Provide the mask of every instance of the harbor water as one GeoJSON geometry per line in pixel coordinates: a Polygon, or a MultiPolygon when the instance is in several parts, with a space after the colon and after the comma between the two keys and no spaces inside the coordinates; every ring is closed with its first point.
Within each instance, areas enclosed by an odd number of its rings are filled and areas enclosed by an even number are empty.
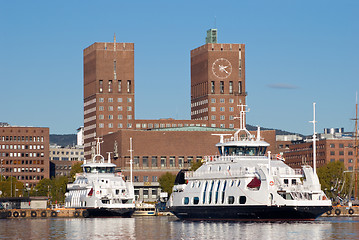
{"type": "Polygon", "coordinates": [[[253,239],[257,240],[262,239],[270,240],[295,239],[309,239],[314,240],[321,239],[325,240],[338,239],[359,239],[359,217],[323,217],[311,222],[237,222],[180,221],[175,216],[162,216],[160,217],[143,217],[121,218],[48,218],[26,219],[0,219],[0,239],[147,239],[145,240],[155,239],[253,239]]]}

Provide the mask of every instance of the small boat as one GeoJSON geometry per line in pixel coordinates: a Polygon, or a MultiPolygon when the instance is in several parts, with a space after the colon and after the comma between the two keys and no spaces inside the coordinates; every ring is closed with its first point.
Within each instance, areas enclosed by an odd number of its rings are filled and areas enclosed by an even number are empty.
{"type": "Polygon", "coordinates": [[[133,216],[155,216],[156,214],[156,210],[155,205],[151,204],[146,204],[140,203],[142,204],[136,204],[136,208],[134,213],[133,216]]]}
{"type": "Polygon", "coordinates": [[[299,169],[292,169],[281,159],[272,159],[270,153],[265,153],[269,144],[261,139],[259,126],[257,132],[257,138],[245,128],[245,106],[242,106],[240,113],[240,128],[226,140],[226,134],[218,134],[221,140],[217,145],[220,156],[209,156],[205,157],[203,165],[194,172],[182,170],[177,174],[173,191],[167,203],[167,208],[180,219],[189,220],[241,220],[246,221],[313,220],[322,214],[332,209],[332,203],[321,189],[318,177],[315,170],[310,166],[306,165],[299,169]]]}
{"type": "Polygon", "coordinates": [[[115,216],[131,217],[135,210],[134,198],[134,188],[131,181],[124,181],[121,173],[116,173],[115,170],[116,164],[111,163],[109,155],[107,162],[100,153],[100,138],[97,138],[97,142],[96,151],[91,162],[86,162],[82,165],[83,173],[77,174],[74,182],[67,185],[68,192],[65,195],[65,208],[79,208],[86,209],[84,217],[115,216]]]}

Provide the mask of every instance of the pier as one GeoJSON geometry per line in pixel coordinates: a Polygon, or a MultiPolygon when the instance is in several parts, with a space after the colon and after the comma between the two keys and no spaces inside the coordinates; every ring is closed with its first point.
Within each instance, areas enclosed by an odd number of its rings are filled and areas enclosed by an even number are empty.
{"type": "Polygon", "coordinates": [[[351,206],[353,207],[345,206],[333,206],[333,209],[323,214],[322,217],[358,217],[359,215],[359,206],[351,206]]]}

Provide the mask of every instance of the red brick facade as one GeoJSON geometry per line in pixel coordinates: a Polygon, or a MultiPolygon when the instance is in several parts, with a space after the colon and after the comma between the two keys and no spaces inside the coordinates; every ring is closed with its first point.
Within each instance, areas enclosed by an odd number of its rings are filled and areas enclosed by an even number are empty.
{"type": "Polygon", "coordinates": [[[2,175],[6,177],[12,176],[24,183],[25,187],[34,187],[41,179],[50,177],[49,142],[49,128],[31,127],[16,127],[8,126],[6,127],[0,127],[0,154],[2,171],[2,175]]]}

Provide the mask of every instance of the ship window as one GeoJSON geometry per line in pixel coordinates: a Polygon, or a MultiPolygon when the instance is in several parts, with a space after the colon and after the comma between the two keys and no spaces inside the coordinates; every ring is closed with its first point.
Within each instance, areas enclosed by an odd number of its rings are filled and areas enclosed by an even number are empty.
{"type": "Polygon", "coordinates": [[[292,185],[296,185],[297,184],[296,179],[292,179],[292,185]]]}
{"type": "Polygon", "coordinates": [[[189,199],[190,198],[186,197],[184,199],[184,204],[187,205],[189,204],[189,199]]]}
{"type": "Polygon", "coordinates": [[[237,187],[239,187],[241,182],[240,181],[239,179],[238,182],[237,187]]]}
{"type": "Polygon", "coordinates": [[[206,193],[208,182],[206,181],[203,194],[203,205],[205,203],[206,195],[206,193]]]}
{"type": "Polygon", "coordinates": [[[220,181],[218,181],[218,183],[215,197],[215,202],[217,205],[218,200],[219,190],[220,185],[220,181]]]}
{"type": "Polygon", "coordinates": [[[84,169],[86,173],[90,173],[91,171],[91,167],[84,167],[84,169]]]}
{"type": "Polygon", "coordinates": [[[231,187],[233,187],[235,181],[233,180],[231,180],[231,187]]]}
{"type": "Polygon", "coordinates": [[[198,197],[194,197],[193,200],[193,204],[198,204],[199,202],[199,198],[198,197]]]}
{"type": "Polygon", "coordinates": [[[229,196],[228,199],[228,204],[233,204],[234,202],[234,196],[229,196]]]}
{"type": "Polygon", "coordinates": [[[288,179],[284,179],[284,184],[288,184],[289,183],[288,179]]]}
{"type": "Polygon", "coordinates": [[[221,171],[221,166],[219,166],[218,169],[218,171],[221,171]]]}
{"type": "Polygon", "coordinates": [[[209,194],[209,205],[211,203],[212,197],[212,193],[213,189],[214,181],[212,181],[211,188],[209,194]]]}
{"type": "Polygon", "coordinates": [[[246,202],[246,196],[240,196],[239,199],[239,203],[241,204],[245,204],[246,202]]]}
{"type": "Polygon", "coordinates": [[[117,188],[116,190],[116,195],[120,194],[119,193],[119,190],[117,188]]]}
{"type": "Polygon", "coordinates": [[[224,181],[224,184],[222,194],[222,205],[224,203],[225,197],[225,193],[227,181],[224,181]]]}
{"type": "Polygon", "coordinates": [[[199,180],[197,188],[198,186],[198,189],[201,185],[201,182],[199,180]]]}

